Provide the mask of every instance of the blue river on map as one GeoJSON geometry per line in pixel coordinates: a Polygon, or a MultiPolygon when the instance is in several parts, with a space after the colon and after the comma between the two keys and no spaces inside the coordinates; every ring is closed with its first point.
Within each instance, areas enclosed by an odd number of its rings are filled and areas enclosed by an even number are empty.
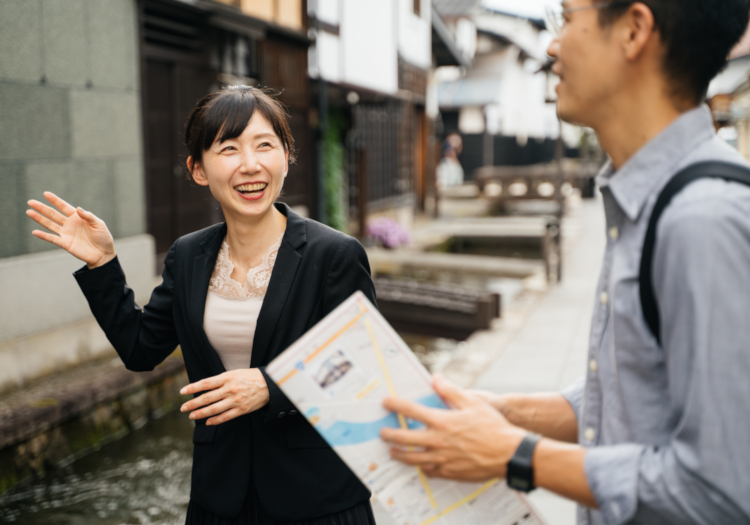
{"type": "MultiPolygon", "coordinates": [[[[399,428],[400,426],[396,413],[391,413],[384,418],[370,422],[353,422],[339,421],[324,429],[319,424],[316,429],[332,447],[359,444],[379,438],[379,433],[382,428],[399,428]]],[[[430,408],[448,409],[438,394],[432,394],[419,399],[415,402],[430,408]]],[[[420,422],[407,419],[407,426],[411,429],[418,429],[426,427],[420,422]]],[[[308,411],[308,415],[318,411],[314,408],[308,411]]]]}

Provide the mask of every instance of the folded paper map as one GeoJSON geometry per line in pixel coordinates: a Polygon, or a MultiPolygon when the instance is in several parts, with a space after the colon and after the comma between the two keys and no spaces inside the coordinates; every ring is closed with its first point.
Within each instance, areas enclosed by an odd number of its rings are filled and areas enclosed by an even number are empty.
{"type": "Polygon", "coordinates": [[[389,445],[380,440],[379,433],[383,427],[419,429],[423,424],[385,410],[382,405],[384,398],[392,396],[415,401],[429,407],[448,409],[432,387],[431,377],[405,343],[361,292],[357,292],[316,325],[268,366],[266,372],[356,475],[377,497],[399,525],[542,525],[541,521],[521,495],[507,487],[504,480],[495,479],[482,483],[468,483],[428,478],[417,468],[392,460],[389,454],[389,445]]]}

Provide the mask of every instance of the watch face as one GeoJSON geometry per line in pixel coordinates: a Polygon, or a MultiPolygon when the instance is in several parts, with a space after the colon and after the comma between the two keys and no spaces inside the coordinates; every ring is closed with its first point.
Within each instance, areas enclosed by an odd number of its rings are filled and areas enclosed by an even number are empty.
{"type": "Polygon", "coordinates": [[[512,488],[516,490],[525,492],[529,492],[531,489],[530,483],[526,480],[522,478],[514,477],[508,478],[508,485],[512,488]]]}

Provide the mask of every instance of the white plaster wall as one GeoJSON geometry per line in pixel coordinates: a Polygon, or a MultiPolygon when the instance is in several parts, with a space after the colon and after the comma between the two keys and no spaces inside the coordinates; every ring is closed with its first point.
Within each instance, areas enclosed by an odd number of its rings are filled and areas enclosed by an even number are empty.
{"type": "Polygon", "coordinates": [[[340,24],[340,8],[341,0],[313,0],[308,2],[309,9],[317,9],[317,17],[322,21],[335,25],[340,24]]]}
{"type": "Polygon", "coordinates": [[[341,68],[341,54],[340,37],[323,31],[317,33],[316,45],[318,74],[322,76],[324,80],[329,82],[338,83],[342,81],[341,68]]]}
{"type": "Polygon", "coordinates": [[[398,50],[402,57],[408,62],[423,69],[430,69],[431,63],[431,2],[427,0],[420,0],[420,17],[415,14],[413,8],[413,0],[398,0],[398,31],[399,43],[398,50]]]}
{"type": "MultiPolygon", "coordinates": [[[[89,306],[71,273],[82,267],[83,263],[60,248],[50,251],[0,259],[0,343],[44,332],[86,319],[91,316],[89,306]]],[[[145,234],[115,240],[115,244],[119,259],[125,271],[128,283],[138,297],[147,297],[153,286],[155,262],[153,237],[145,234]]]]}
{"type": "Polygon", "coordinates": [[[342,51],[342,81],[368,89],[394,95],[398,89],[398,64],[396,18],[395,4],[393,0],[342,0],[340,32],[342,51]]]}

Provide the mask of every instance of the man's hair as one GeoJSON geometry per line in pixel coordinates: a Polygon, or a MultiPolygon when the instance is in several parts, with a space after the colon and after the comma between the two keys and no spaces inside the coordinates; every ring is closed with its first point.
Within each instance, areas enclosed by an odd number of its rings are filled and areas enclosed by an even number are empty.
{"type": "MultiPolygon", "coordinates": [[[[639,0],[652,11],[657,29],[665,49],[664,71],[673,85],[675,95],[692,99],[698,103],[705,97],[710,82],[726,64],[730,51],[743,35],[747,28],[750,11],[750,2],[746,0],[639,0]]],[[[619,3],[600,10],[600,23],[604,26],[610,25],[622,16],[635,1],[628,3],[619,3]]],[[[608,2],[610,0],[593,0],[595,4],[608,2]]]]}

